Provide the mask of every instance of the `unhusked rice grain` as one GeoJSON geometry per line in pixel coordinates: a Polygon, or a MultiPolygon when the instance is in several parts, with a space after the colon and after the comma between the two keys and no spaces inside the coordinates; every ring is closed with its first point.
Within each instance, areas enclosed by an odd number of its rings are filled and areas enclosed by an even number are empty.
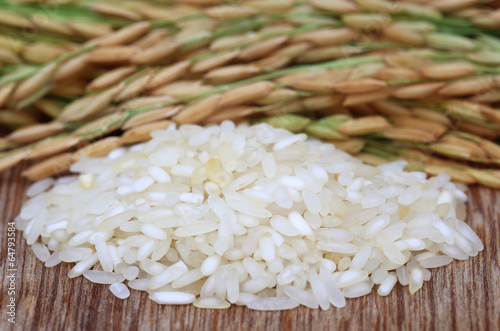
{"type": "Polygon", "coordinates": [[[148,292],[150,299],[160,304],[193,304],[197,307],[223,309],[235,304],[258,310],[284,310],[302,305],[312,308],[344,307],[346,299],[367,295],[375,287],[378,295],[387,296],[398,282],[409,287],[411,293],[417,291],[432,274],[428,269],[443,266],[457,259],[466,259],[484,249],[480,239],[464,221],[465,187],[451,182],[447,174],[427,179],[423,172],[404,172],[405,162],[396,162],[376,167],[368,166],[331,145],[264,124],[236,126],[227,121],[218,126],[203,127],[192,125],[173,126],[152,133],[152,140],[129,148],[121,147],[111,152],[107,157],[93,158],[84,157],[70,168],[76,175],[33,183],[28,192],[29,197],[15,221],[37,257],[50,267],[62,262],[77,262],[67,276],[74,277],[83,276],[92,282],[110,285],[110,291],[122,300],[130,295],[129,288],[148,292]]]}

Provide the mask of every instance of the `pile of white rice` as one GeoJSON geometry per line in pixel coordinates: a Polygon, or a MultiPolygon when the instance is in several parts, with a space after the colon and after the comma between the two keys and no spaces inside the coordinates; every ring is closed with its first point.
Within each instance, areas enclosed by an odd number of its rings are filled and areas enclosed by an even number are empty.
{"type": "Polygon", "coordinates": [[[423,172],[405,172],[403,161],[376,167],[368,166],[331,145],[264,124],[235,126],[231,121],[218,126],[203,127],[187,125],[154,132],[152,141],[129,148],[119,148],[103,158],[83,159],[71,169],[80,175],[37,181],[28,190],[30,200],[25,203],[16,222],[37,257],[49,268],[63,262],[75,263],[68,277],[84,276],[92,282],[109,285],[112,293],[122,300],[130,295],[129,288],[148,292],[150,298],[160,304],[190,304],[204,308],[228,308],[231,303],[261,310],[289,309],[302,305],[312,308],[343,307],[346,299],[363,296],[375,289],[379,295],[387,296],[398,281],[414,294],[431,276],[429,269],[477,255],[483,248],[481,241],[465,222],[464,187],[450,182],[447,174],[428,179],[423,172]]]}

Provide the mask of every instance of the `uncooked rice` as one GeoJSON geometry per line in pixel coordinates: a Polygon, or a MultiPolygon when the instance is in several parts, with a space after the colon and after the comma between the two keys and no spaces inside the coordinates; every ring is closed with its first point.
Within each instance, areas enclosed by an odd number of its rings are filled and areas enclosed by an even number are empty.
{"type": "Polygon", "coordinates": [[[107,157],[81,159],[71,170],[80,175],[39,181],[28,190],[29,197],[15,223],[37,256],[48,268],[64,262],[76,262],[68,277],[83,276],[92,282],[110,285],[110,291],[122,300],[130,295],[129,288],[148,292],[150,299],[160,304],[193,304],[197,307],[223,309],[235,304],[259,310],[284,310],[302,305],[312,308],[344,307],[345,299],[367,295],[375,286],[378,295],[387,296],[397,283],[408,286],[413,295],[432,274],[427,270],[476,255],[484,248],[474,231],[465,223],[465,187],[451,182],[447,173],[427,179],[423,172],[405,172],[405,162],[396,162],[376,167],[369,166],[328,144],[264,124],[236,126],[228,120],[217,126],[172,125],[167,129],[153,132],[150,142],[112,151],[107,157]]]}

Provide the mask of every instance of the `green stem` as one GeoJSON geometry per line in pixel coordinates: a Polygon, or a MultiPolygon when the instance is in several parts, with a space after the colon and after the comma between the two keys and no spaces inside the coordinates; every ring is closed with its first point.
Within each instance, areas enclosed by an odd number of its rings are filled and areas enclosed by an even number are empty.
{"type": "Polygon", "coordinates": [[[376,148],[375,148],[367,146],[363,147],[362,151],[376,155],[389,160],[394,161],[398,160],[398,158],[394,156],[376,148]]]}
{"type": "MultiPolygon", "coordinates": [[[[384,150],[391,153],[396,155],[400,155],[401,153],[400,149],[398,147],[391,145],[387,144],[388,139],[383,139],[386,141],[378,140],[369,140],[366,146],[371,147],[373,147],[379,150],[384,150]]],[[[372,135],[372,138],[379,138],[378,136],[372,135]]]]}

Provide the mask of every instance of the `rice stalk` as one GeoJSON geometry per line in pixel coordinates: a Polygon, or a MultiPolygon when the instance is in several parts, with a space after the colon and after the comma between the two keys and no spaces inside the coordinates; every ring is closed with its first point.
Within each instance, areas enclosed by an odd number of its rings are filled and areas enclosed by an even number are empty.
{"type": "Polygon", "coordinates": [[[178,79],[189,71],[190,67],[190,63],[186,61],[181,61],[166,67],[162,68],[156,73],[154,75],[151,80],[147,81],[144,85],[147,90],[153,90],[172,82],[178,79]]]}
{"type": "Polygon", "coordinates": [[[382,68],[373,75],[373,77],[379,79],[387,81],[394,81],[398,80],[409,81],[417,81],[423,78],[417,71],[410,68],[399,66],[393,67],[386,67],[382,68]]]}
{"type": "Polygon", "coordinates": [[[209,17],[217,19],[231,19],[244,18],[254,16],[258,13],[254,8],[245,6],[227,5],[219,5],[217,6],[211,7],[204,10],[204,13],[209,17]]]}
{"type": "Polygon", "coordinates": [[[86,83],[83,79],[76,79],[72,81],[68,81],[56,82],[56,84],[50,83],[51,89],[48,90],[44,97],[51,97],[60,98],[68,100],[72,100],[79,97],[85,93],[86,83]]]}
{"type": "Polygon", "coordinates": [[[32,125],[37,124],[37,119],[31,112],[26,110],[22,110],[2,109],[0,112],[0,125],[9,128],[13,130],[22,127],[26,127],[32,125]]]}
{"type": "Polygon", "coordinates": [[[341,124],[338,129],[340,132],[346,135],[362,135],[379,132],[383,130],[391,127],[390,123],[384,118],[379,116],[369,116],[347,121],[341,124]]]}
{"type": "Polygon", "coordinates": [[[104,36],[109,34],[113,31],[112,27],[108,24],[104,23],[100,23],[80,21],[73,22],[68,23],[71,30],[73,30],[77,35],[86,39],[92,39],[104,36]]]}
{"type": "Polygon", "coordinates": [[[130,63],[134,64],[141,65],[151,64],[172,54],[179,49],[180,46],[178,44],[167,38],[167,39],[145,50],[128,55],[126,59],[130,58],[130,63]]]}
{"type": "Polygon", "coordinates": [[[359,54],[363,52],[362,48],[354,46],[344,45],[346,46],[329,46],[313,48],[308,50],[296,57],[296,62],[304,64],[307,63],[316,63],[321,62],[350,57],[359,54]]]}
{"type": "Polygon", "coordinates": [[[489,104],[492,103],[496,103],[500,102],[500,89],[496,88],[493,88],[488,91],[474,95],[471,99],[476,102],[489,104]]]}
{"type": "Polygon", "coordinates": [[[29,19],[22,15],[12,12],[13,11],[0,10],[0,24],[12,27],[24,29],[35,29],[35,27],[31,21],[29,19]]]}
{"type": "Polygon", "coordinates": [[[124,142],[118,137],[106,137],[83,147],[74,152],[71,157],[72,161],[76,162],[80,160],[82,156],[93,157],[101,157],[105,156],[115,149],[121,146],[124,142]]]}
{"type": "Polygon", "coordinates": [[[91,40],[90,43],[96,44],[100,46],[111,46],[124,45],[136,40],[142,36],[150,30],[151,26],[150,22],[145,21],[132,24],[125,27],[107,35],[91,40]]]}
{"type": "Polygon", "coordinates": [[[34,181],[55,175],[68,170],[74,162],[72,158],[72,153],[63,153],[65,154],[60,154],[41,161],[30,167],[27,170],[23,171],[22,175],[30,180],[34,181]]]}
{"type": "Polygon", "coordinates": [[[500,160],[500,145],[486,139],[481,139],[479,142],[479,146],[486,152],[487,156],[491,159],[496,159],[500,160]]]}
{"type": "Polygon", "coordinates": [[[254,76],[262,72],[260,68],[254,65],[229,65],[221,68],[213,69],[204,75],[204,79],[213,83],[222,84],[241,80],[254,76]]]}
{"type": "Polygon", "coordinates": [[[420,83],[414,84],[398,87],[391,93],[392,96],[399,99],[420,99],[424,98],[429,97],[436,94],[436,92],[440,91],[446,84],[445,82],[427,82],[425,83],[420,83]]]}
{"type": "Polygon", "coordinates": [[[411,115],[412,114],[412,110],[408,109],[408,108],[389,101],[378,101],[370,104],[371,107],[378,113],[385,116],[397,116],[406,117],[411,115]]]}
{"type": "Polygon", "coordinates": [[[137,71],[137,66],[125,66],[123,67],[119,67],[115,69],[109,71],[99,76],[94,79],[87,85],[86,90],[89,91],[93,91],[105,89],[117,84],[131,75],[137,71]]]}
{"type": "Polygon", "coordinates": [[[436,141],[436,136],[433,134],[423,130],[414,128],[402,127],[391,127],[380,131],[380,135],[384,137],[384,138],[388,138],[392,140],[402,141],[406,141],[418,143],[430,143],[436,141]]]}
{"type": "Polygon", "coordinates": [[[303,130],[307,134],[311,136],[326,140],[331,142],[336,141],[344,141],[349,139],[349,137],[339,132],[338,130],[331,127],[320,122],[313,122],[307,124],[303,130]]]}
{"type": "Polygon", "coordinates": [[[234,106],[226,108],[221,111],[215,113],[209,117],[204,118],[199,124],[205,125],[206,124],[212,124],[212,123],[216,124],[226,120],[232,121],[236,123],[244,122],[250,116],[256,112],[255,108],[251,106],[234,106]]]}
{"type": "Polygon", "coordinates": [[[414,107],[411,107],[411,114],[415,115],[417,117],[427,120],[432,121],[433,123],[442,125],[447,127],[451,127],[452,123],[451,119],[444,114],[438,112],[434,110],[423,107],[419,107],[418,106],[414,107]]]}
{"type": "Polygon", "coordinates": [[[21,55],[26,63],[40,64],[44,64],[55,60],[67,52],[69,48],[58,46],[45,44],[43,43],[33,43],[25,47],[21,53],[21,55]]]}
{"type": "Polygon", "coordinates": [[[386,88],[388,84],[384,81],[370,78],[361,78],[359,79],[354,79],[341,82],[337,82],[333,84],[333,88],[339,92],[348,94],[352,94],[365,93],[382,90],[386,88]]]}
{"type": "Polygon", "coordinates": [[[122,87],[118,93],[114,95],[113,100],[116,102],[120,102],[134,98],[148,91],[148,86],[155,76],[155,73],[149,70],[144,72],[140,72],[132,77],[136,79],[128,79],[128,83],[122,83],[120,84],[122,87]]]}
{"type": "MultiPolygon", "coordinates": [[[[482,142],[474,153],[468,143],[451,138],[441,139],[434,148],[453,151],[447,156],[461,158],[469,151],[467,160],[481,163],[497,154],[496,145],[489,140],[499,135],[499,111],[491,107],[453,98],[474,96],[475,101],[496,102],[498,50],[494,37],[476,37],[481,30],[472,24],[483,24],[476,17],[487,12],[481,7],[474,10],[472,2],[460,5],[449,0],[442,13],[430,4],[403,3],[396,5],[382,0],[330,1],[313,1],[293,7],[289,1],[274,2],[248,1],[241,5],[213,6],[213,2],[200,0],[207,8],[131,3],[91,4],[91,10],[109,17],[109,25],[99,20],[92,26],[84,20],[63,25],[55,23],[52,28],[56,33],[87,39],[86,45],[96,45],[100,47],[48,63],[59,67],[44,87],[17,101],[13,96],[23,83],[44,69],[22,67],[0,80],[9,84],[2,87],[3,103],[12,106],[33,104],[44,113],[70,123],[63,128],[90,140],[123,126],[125,130],[167,119],[175,114],[174,120],[184,123],[216,122],[225,119],[240,120],[261,115],[307,113],[319,117],[335,113],[355,114],[359,116],[379,116],[389,127],[371,132],[365,127],[368,133],[356,133],[356,127],[348,127],[364,117],[347,120],[343,124],[348,135],[326,121],[308,121],[302,130],[322,138],[341,139],[347,150],[356,151],[353,135],[361,134],[363,139],[428,145],[453,129],[474,133],[493,145],[482,142]],[[360,67],[335,70],[323,61],[346,57],[353,58],[333,63],[354,63],[360,67]],[[121,83],[127,86],[110,101],[106,94],[121,83]],[[53,96],[68,98],[70,105],[61,113],[61,103],[54,103],[53,96]],[[221,100],[205,109],[195,107],[212,98],[221,100]],[[312,66],[296,66],[296,63],[317,63],[312,66]],[[100,92],[83,96],[84,90],[100,92]],[[453,33],[446,24],[458,26],[453,33]],[[322,16],[327,12],[339,19],[322,16]],[[53,89],[48,88],[54,81],[58,83],[53,89]],[[154,20],[150,22],[139,22],[145,18],[154,20]],[[361,66],[365,58],[369,65],[361,66]],[[449,13],[458,18],[448,19],[449,13]],[[150,64],[162,65],[153,69],[150,64]],[[160,18],[165,22],[153,21],[160,18]]],[[[36,142],[37,136],[49,137],[49,130],[43,134],[35,127],[24,143],[36,142]]],[[[19,126],[36,120],[36,116],[20,115],[19,126]]],[[[21,42],[8,48],[14,56],[20,53],[21,42]]],[[[5,118],[15,114],[1,110],[5,118]]],[[[90,15],[88,10],[81,15],[90,15]]]]}
{"type": "Polygon", "coordinates": [[[88,69],[88,54],[83,54],[72,58],[67,61],[62,63],[57,70],[53,78],[55,82],[65,81],[81,74],[88,69]]]}
{"type": "Polygon", "coordinates": [[[30,126],[16,130],[7,136],[7,139],[14,142],[27,143],[35,142],[62,132],[65,128],[63,124],[59,122],[49,122],[30,126]]]}
{"type": "Polygon", "coordinates": [[[271,117],[263,118],[261,121],[269,124],[277,128],[284,128],[295,133],[302,132],[306,127],[311,121],[310,119],[302,116],[291,114],[286,114],[284,115],[280,115],[271,117]]]}
{"type": "Polygon", "coordinates": [[[0,172],[2,172],[15,166],[21,162],[25,157],[28,152],[27,150],[17,150],[17,151],[7,154],[0,156],[0,172]]]}
{"type": "Polygon", "coordinates": [[[284,88],[276,88],[264,97],[255,100],[256,105],[267,105],[288,100],[292,100],[298,97],[299,93],[298,91],[292,89],[284,88]]]}
{"type": "Polygon", "coordinates": [[[139,21],[142,17],[138,13],[123,7],[120,7],[115,5],[103,3],[93,2],[95,3],[91,3],[89,7],[94,11],[104,15],[113,16],[127,19],[133,21],[139,21]]]}
{"type": "Polygon", "coordinates": [[[476,169],[468,168],[467,171],[479,184],[489,187],[497,189],[500,189],[500,178],[489,171],[476,169]]]}
{"type": "Polygon", "coordinates": [[[311,5],[322,10],[328,11],[336,14],[340,14],[358,12],[359,10],[358,6],[355,3],[345,0],[334,1],[334,2],[326,0],[307,0],[311,5]]]}
{"type": "Polygon", "coordinates": [[[231,51],[222,52],[213,56],[195,62],[191,68],[191,72],[196,73],[203,73],[207,71],[211,70],[224,65],[239,57],[241,53],[240,49],[231,51]]]}
{"type": "Polygon", "coordinates": [[[494,129],[486,128],[483,126],[465,122],[459,122],[455,125],[457,125],[457,129],[467,133],[475,134],[475,135],[488,139],[494,140],[499,134],[499,133],[498,129],[494,129]]]}
{"type": "Polygon", "coordinates": [[[125,144],[132,144],[147,141],[151,139],[151,131],[166,129],[172,122],[171,121],[163,120],[164,121],[159,121],[151,123],[144,124],[137,126],[125,131],[121,137],[121,141],[125,144]]]}
{"type": "Polygon", "coordinates": [[[55,155],[68,150],[71,148],[76,146],[80,141],[80,137],[68,136],[63,136],[57,138],[49,139],[35,145],[25,157],[25,159],[30,160],[38,159],[47,157],[55,155]]]}
{"type": "Polygon", "coordinates": [[[210,116],[218,110],[218,105],[221,98],[221,94],[215,94],[208,97],[200,102],[193,105],[185,108],[172,118],[176,123],[197,123],[206,118],[210,116]]]}
{"type": "Polygon", "coordinates": [[[477,77],[458,80],[447,85],[439,90],[439,94],[444,96],[451,97],[463,96],[474,95],[486,92],[490,90],[494,87],[494,83],[491,76],[482,76],[481,77],[477,77]]]}
{"type": "Polygon", "coordinates": [[[366,143],[366,141],[362,139],[351,139],[347,140],[340,140],[332,141],[331,143],[336,147],[350,154],[355,155],[359,153],[364,147],[366,143]]]}
{"type": "Polygon", "coordinates": [[[23,63],[23,59],[20,57],[14,52],[9,49],[4,48],[0,48],[0,63],[14,65],[23,63]]]}
{"type": "Polygon", "coordinates": [[[356,157],[361,160],[366,164],[374,166],[377,166],[385,164],[391,161],[387,159],[378,155],[366,152],[363,152],[361,153],[356,154],[356,157]]]}
{"type": "Polygon", "coordinates": [[[53,83],[49,82],[49,83],[43,86],[32,94],[21,100],[16,101],[14,100],[10,100],[10,104],[13,108],[18,109],[24,109],[35,103],[35,102],[44,97],[47,93],[53,89],[54,85],[53,83]]]}
{"type": "Polygon", "coordinates": [[[126,63],[139,64],[133,60],[134,55],[141,54],[140,49],[130,46],[102,46],[104,47],[99,47],[90,52],[88,56],[88,62],[94,64],[106,65],[121,63],[126,63]]]}
{"type": "Polygon", "coordinates": [[[391,89],[385,89],[383,90],[379,90],[371,92],[352,94],[347,95],[342,105],[347,107],[348,106],[353,106],[367,104],[384,100],[388,99],[391,93],[391,89]]]}
{"type": "Polygon", "coordinates": [[[34,14],[32,17],[32,21],[36,26],[37,29],[46,32],[59,35],[66,37],[76,37],[76,35],[67,22],[53,18],[48,20],[45,16],[40,19],[35,19],[37,18],[34,14]]]}
{"type": "Polygon", "coordinates": [[[407,116],[396,116],[391,118],[393,123],[400,127],[411,129],[411,128],[416,129],[427,132],[432,135],[436,138],[441,136],[449,130],[449,126],[434,122],[429,120],[423,119],[407,116]]]}
{"type": "Polygon", "coordinates": [[[156,44],[162,40],[169,34],[169,30],[164,28],[162,29],[155,29],[146,34],[142,37],[133,42],[131,45],[137,47],[141,49],[146,49],[156,44]]]}
{"type": "MultiPolygon", "coordinates": [[[[432,176],[436,176],[444,173],[448,173],[453,181],[462,183],[468,185],[472,185],[478,183],[477,179],[471,175],[468,171],[454,168],[450,167],[435,165],[426,165],[424,168],[425,172],[432,176]]],[[[492,187],[489,182],[485,182],[485,186],[492,187]]]]}
{"type": "Polygon", "coordinates": [[[329,95],[320,95],[303,98],[300,102],[304,109],[310,111],[315,111],[323,109],[334,109],[337,107],[341,106],[344,100],[344,96],[340,94],[333,94],[329,95]]]}
{"type": "Polygon", "coordinates": [[[40,70],[32,76],[20,82],[15,89],[12,96],[13,100],[18,100],[23,99],[27,97],[35,92],[41,88],[50,81],[57,69],[57,63],[51,63],[40,70]]]}
{"type": "Polygon", "coordinates": [[[176,114],[177,114],[181,107],[171,107],[166,107],[153,110],[143,113],[133,117],[126,121],[122,128],[123,130],[127,130],[142,125],[156,122],[170,118],[176,114]]]}
{"type": "Polygon", "coordinates": [[[304,33],[295,34],[291,40],[290,39],[291,43],[296,43],[305,42],[312,43],[313,45],[322,47],[325,46],[332,46],[341,45],[350,42],[354,41],[358,36],[356,31],[352,29],[348,28],[321,28],[313,31],[304,32],[304,33]]]}
{"type": "Polygon", "coordinates": [[[11,82],[6,84],[0,88],[0,107],[3,107],[6,103],[15,87],[15,84],[11,82]]]}
{"type": "Polygon", "coordinates": [[[473,65],[466,63],[450,63],[433,65],[431,66],[422,68],[419,70],[422,75],[427,78],[439,80],[446,80],[459,78],[465,76],[472,75],[476,73],[476,69],[473,65]]]}
{"type": "Polygon", "coordinates": [[[226,107],[240,105],[253,102],[254,101],[266,97],[274,89],[275,85],[270,82],[262,81],[242,86],[231,89],[223,93],[218,103],[218,107],[226,107]]]}
{"type": "Polygon", "coordinates": [[[270,38],[265,40],[245,48],[241,52],[237,57],[238,60],[243,61],[251,61],[256,60],[279,49],[286,41],[287,43],[288,37],[286,36],[276,36],[278,37],[270,38]]]}
{"type": "MultiPolygon", "coordinates": [[[[134,110],[139,109],[153,105],[160,104],[171,103],[176,99],[169,96],[161,95],[163,96],[143,96],[131,99],[116,106],[116,111],[130,111],[134,112],[134,110]]],[[[145,113],[134,114],[134,117],[130,118],[132,121],[136,117],[145,113]]],[[[152,109],[148,111],[155,110],[152,109]]]]}
{"type": "Polygon", "coordinates": [[[406,28],[403,24],[394,23],[387,26],[382,29],[383,35],[391,40],[404,44],[419,47],[425,46],[426,42],[425,35],[421,32],[406,28]]]}
{"type": "Polygon", "coordinates": [[[210,85],[206,85],[201,81],[179,80],[171,83],[157,88],[149,92],[149,95],[156,96],[167,96],[171,97],[175,99],[180,99],[192,97],[208,93],[214,89],[214,86],[210,85]]]}
{"type": "Polygon", "coordinates": [[[112,112],[114,113],[107,114],[101,117],[88,122],[74,130],[73,134],[80,136],[82,140],[89,140],[106,135],[120,128],[122,124],[126,117],[123,112],[112,112]]]}

